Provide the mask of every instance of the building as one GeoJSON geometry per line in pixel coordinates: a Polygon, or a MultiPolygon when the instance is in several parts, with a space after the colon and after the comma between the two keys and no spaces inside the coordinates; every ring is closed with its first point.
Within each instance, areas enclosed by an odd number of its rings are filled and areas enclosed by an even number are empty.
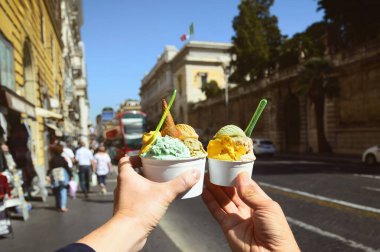
{"type": "Polygon", "coordinates": [[[26,183],[31,183],[30,179],[37,173],[43,178],[48,159],[49,144],[62,134],[60,129],[62,122],[62,107],[63,95],[62,91],[64,68],[62,53],[60,10],[59,1],[38,0],[34,1],[0,1],[0,58],[1,72],[0,76],[1,86],[1,112],[7,124],[6,128],[7,134],[5,140],[9,146],[19,168],[23,169],[27,179],[26,183]]]}
{"type": "Polygon", "coordinates": [[[122,112],[134,110],[141,111],[141,107],[140,102],[139,100],[131,99],[126,99],[121,105],[120,103],[119,110],[118,108],[117,113],[122,113],[122,112]]]}
{"type": "Polygon", "coordinates": [[[220,88],[224,88],[226,84],[225,66],[229,63],[231,58],[229,52],[231,44],[227,43],[202,42],[198,41],[190,41],[180,50],[173,46],[166,46],[164,51],[157,60],[157,62],[146,76],[142,80],[140,91],[142,112],[147,113],[148,123],[148,127],[154,128],[160,118],[162,113],[161,102],[162,97],[169,100],[174,89],[177,89],[177,96],[172,109],[173,116],[177,122],[185,123],[189,123],[189,105],[205,100],[207,96],[201,91],[202,84],[205,84],[212,80],[216,81],[220,88]]]}
{"type": "Polygon", "coordinates": [[[63,106],[64,126],[64,135],[66,140],[69,141],[79,138],[89,144],[89,128],[90,124],[89,115],[89,105],[87,88],[86,68],[84,50],[84,44],[81,38],[80,29],[83,24],[82,4],[82,0],[61,0],[62,37],[63,47],[63,60],[65,65],[64,84],[64,102],[63,106]]]}
{"type": "Polygon", "coordinates": [[[0,143],[6,143],[9,147],[19,169],[23,170],[25,190],[33,189],[33,177],[40,176],[39,185],[43,188],[49,157],[49,146],[57,140],[70,136],[74,137],[81,136],[83,140],[88,139],[88,129],[89,121],[88,110],[87,85],[84,56],[84,45],[80,38],[80,27],[83,23],[81,0],[35,0],[33,1],[0,1],[0,143]]]}

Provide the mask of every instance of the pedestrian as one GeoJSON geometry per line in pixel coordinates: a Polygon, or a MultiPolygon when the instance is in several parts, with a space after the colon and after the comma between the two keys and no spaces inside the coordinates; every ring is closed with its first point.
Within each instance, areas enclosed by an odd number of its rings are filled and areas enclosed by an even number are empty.
{"type": "MultiPolygon", "coordinates": [[[[118,181],[115,191],[114,213],[110,220],[105,224],[76,242],[57,251],[62,252],[80,251],[84,252],[105,251],[138,251],[142,249],[151,231],[156,227],[170,205],[178,195],[190,189],[200,178],[200,172],[196,169],[185,172],[174,179],[164,183],[151,182],[137,174],[131,167],[141,167],[141,161],[136,157],[125,157],[120,160],[118,181]]],[[[296,241],[279,204],[274,201],[244,172],[237,177],[237,187],[226,188],[212,185],[207,180],[205,190],[202,196],[206,205],[223,230],[229,245],[232,251],[300,251],[296,241]]]]}
{"type": "Polygon", "coordinates": [[[87,198],[90,191],[91,168],[94,167],[94,158],[93,154],[86,146],[85,142],[81,140],[80,145],[81,147],[76,151],[75,158],[78,164],[79,168],[79,176],[81,189],[85,196],[85,198],[87,198]]]}
{"type": "Polygon", "coordinates": [[[66,142],[61,142],[62,147],[63,145],[63,150],[62,155],[65,159],[68,164],[68,167],[72,170],[73,170],[75,159],[75,155],[73,151],[67,146],[66,142]]]}
{"type": "Polygon", "coordinates": [[[48,176],[47,179],[51,183],[55,200],[56,206],[60,211],[64,212],[68,212],[67,203],[67,188],[69,181],[73,179],[72,174],[65,159],[62,156],[63,148],[60,144],[52,146],[52,157],[49,163],[49,169],[47,173],[48,176]]]}
{"type": "Polygon", "coordinates": [[[106,187],[106,178],[108,173],[111,172],[112,166],[110,157],[106,151],[104,145],[100,145],[97,152],[94,157],[95,163],[95,170],[97,177],[98,185],[100,186],[101,192],[101,193],[105,194],[107,192],[106,187]]]}

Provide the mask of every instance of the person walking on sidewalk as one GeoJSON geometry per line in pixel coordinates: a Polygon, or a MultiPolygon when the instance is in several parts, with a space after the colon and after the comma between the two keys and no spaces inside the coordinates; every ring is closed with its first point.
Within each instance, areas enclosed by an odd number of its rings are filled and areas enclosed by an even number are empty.
{"type": "Polygon", "coordinates": [[[47,173],[47,180],[50,181],[53,189],[53,193],[55,197],[56,206],[60,211],[64,212],[68,212],[67,203],[67,187],[69,180],[73,179],[72,174],[65,159],[62,155],[63,147],[60,145],[56,145],[52,147],[52,157],[49,163],[49,169],[47,173]]]}
{"type": "Polygon", "coordinates": [[[85,196],[86,199],[90,190],[91,167],[94,167],[94,157],[92,152],[87,148],[85,143],[82,140],[80,143],[80,147],[76,152],[75,158],[78,163],[79,169],[79,176],[81,189],[85,196]]]}
{"type": "Polygon", "coordinates": [[[106,187],[106,177],[109,172],[111,172],[112,166],[110,157],[106,151],[105,147],[101,144],[97,152],[94,157],[95,161],[95,170],[97,177],[98,185],[100,186],[101,192],[101,193],[105,194],[107,192],[106,187]]]}

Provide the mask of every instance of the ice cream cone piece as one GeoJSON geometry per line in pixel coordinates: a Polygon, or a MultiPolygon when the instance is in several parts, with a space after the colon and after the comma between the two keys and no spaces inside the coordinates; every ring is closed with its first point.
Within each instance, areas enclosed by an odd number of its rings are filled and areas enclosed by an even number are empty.
{"type": "MultiPolygon", "coordinates": [[[[179,138],[181,134],[180,131],[177,130],[172,116],[169,110],[168,112],[162,127],[161,134],[163,136],[168,135],[175,138],[179,138]]],[[[168,106],[166,100],[164,99],[162,99],[162,111],[164,112],[168,106]]]]}

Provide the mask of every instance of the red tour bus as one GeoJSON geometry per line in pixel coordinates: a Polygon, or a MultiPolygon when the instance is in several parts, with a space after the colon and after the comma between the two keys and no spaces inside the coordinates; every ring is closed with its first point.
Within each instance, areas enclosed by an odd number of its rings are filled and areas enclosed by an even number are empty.
{"type": "Polygon", "coordinates": [[[128,111],[117,114],[114,119],[106,123],[104,133],[105,145],[108,149],[111,157],[114,163],[117,163],[123,156],[128,155],[130,156],[138,154],[140,149],[142,145],[142,138],[143,134],[146,130],[146,114],[140,111],[132,110],[133,111],[128,111]]]}

